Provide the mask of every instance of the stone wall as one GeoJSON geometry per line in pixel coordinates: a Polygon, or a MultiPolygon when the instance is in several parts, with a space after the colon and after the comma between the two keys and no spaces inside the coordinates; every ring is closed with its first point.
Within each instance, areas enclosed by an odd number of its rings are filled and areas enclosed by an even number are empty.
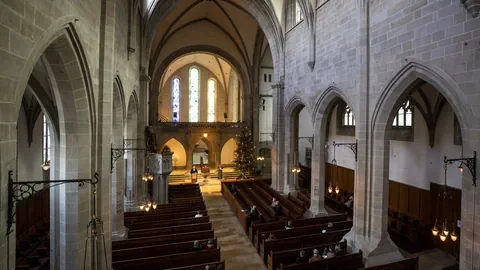
{"type": "MultiPolygon", "coordinates": [[[[51,70],[53,90],[58,107],[60,120],[60,143],[55,145],[56,158],[52,158],[52,176],[56,179],[91,178],[94,172],[100,173],[102,181],[98,193],[100,198],[98,211],[103,220],[107,221],[104,226],[108,250],[110,238],[111,193],[110,156],[112,97],[114,77],[118,76],[123,82],[123,99],[128,101],[133,90],[139,91],[140,56],[140,31],[132,29],[138,36],[129,44],[138,51],[128,58],[127,40],[129,7],[133,9],[133,1],[95,0],[78,1],[74,0],[50,1],[26,0],[5,0],[0,3],[0,56],[2,63],[0,70],[0,83],[2,90],[0,97],[0,169],[2,173],[0,177],[0,236],[0,269],[15,269],[15,231],[6,237],[7,171],[12,169],[16,174],[17,138],[16,126],[22,96],[32,69],[43,53],[49,47],[47,60],[54,66],[51,70]],[[48,46],[55,41],[54,46],[48,46]]],[[[78,269],[83,267],[84,242],[85,228],[92,212],[90,187],[79,188],[72,186],[64,186],[52,190],[52,221],[59,224],[52,224],[51,257],[50,263],[57,269],[78,269]],[[66,204],[65,199],[67,195],[70,204],[66,204]]],[[[137,134],[144,133],[142,127],[137,134]]],[[[87,266],[91,263],[89,255],[87,266]]],[[[138,23],[132,27],[138,27],[138,23]]]]}

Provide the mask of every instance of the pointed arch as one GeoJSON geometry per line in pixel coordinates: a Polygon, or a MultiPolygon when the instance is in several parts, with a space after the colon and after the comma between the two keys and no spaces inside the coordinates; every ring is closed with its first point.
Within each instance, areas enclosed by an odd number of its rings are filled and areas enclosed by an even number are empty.
{"type": "Polygon", "coordinates": [[[200,122],[200,96],[201,86],[200,88],[201,76],[200,70],[197,66],[192,66],[189,70],[189,107],[189,122],[200,122]]]}
{"type": "Polygon", "coordinates": [[[168,147],[173,153],[172,159],[174,168],[177,169],[182,169],[186,168],[187,164],[187,153],[186,149],[182,143],[176,139],[175,138],[171,138],[162,146],[161,150],[162,152],[165,147],[168,147]]]}
{"type": "Polygon", "coordinates": [[[234,160],[235,158],[235,151],[237,148],[237,142],[234,138],[230,138],[222,147],[220,161],[221,165],[225,166],[229,166],[235,164],[234,160]]]}

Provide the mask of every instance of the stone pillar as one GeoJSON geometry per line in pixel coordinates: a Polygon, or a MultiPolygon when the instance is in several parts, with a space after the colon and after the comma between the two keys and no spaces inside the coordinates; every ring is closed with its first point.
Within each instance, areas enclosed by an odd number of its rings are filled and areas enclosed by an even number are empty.
{"type": "Polygon", "coordinates": [[[325,148],[327,133],[326,135],[327,129],[329,113],[320,112],[316,112],[315,116],[314,131],[314,138],[312,154],[311,186],[311,204],[310,211],[313,216],[322,216],[328,214],[325,208],[325,166],[327,149],[325,148]]]}
{"type": "Polygon", "coordinates": [[[272,127],[273,131],[272,163],[272,188],[278,191],[284,191],[284,167],[287,166],[284,155],[285,151],[285,145],[284,122],[285,124],[284,107],[285,102],[284,99],[284,77],[282,76],[280,80],[277,84],[273,85],[274,94],[273,95],[273,123],[272,127]]]}
{"type": "Polygon", "coordinates": [[[345,237],[353,251],[362,250],[365,258],[367,267],[383,264],[404,259],[395,244],[391,240],[387,231],[388,223],[388,166],[385,166],[385,160],[389,160],[389,140],[385,142],[385,133],[380,131],[371,129],[370,116],[370,100],[369,89],[370,68],[368,59],[370,58],[369,43],[369,0],[357,0],[357,17],[359,32],[357,51],[357,60],[359,73],[358,90],[359,88],[358,100],[352,104],[354,108],[354,113],[358,115],[356,123],[356,137],[358,141],[358,156],[355,173],[354,194],[354,213],[352,230],[345,237]]]}
{"type": "MultiPolygon", "coordinates": [[[[146,153],[138,152],[136,163],[136,176],[134,179],[135,189],[134,200],[138,201],[147,196],[146,192],[145,183],[142,179],[143,174],[146,167],[146,153]]],[[[149,89],[149,83],[151,79],[146,72],[146,70],[143,66],[141,69],[140,83],[139,100],[139,104],[147,104],[147,97],[149,89]]],[[[145,106],[139,106],[138,111],[138,129],[141,135],[145,132],[145,128],[147,124],[147,116],[148,112],[145,106]]]]}
{"type": "Polygon", "coordinates": [[[172,157],[173,153],[163,153],[162,155],[158,154],[151,155],[149,159],[150,169],[155,176],[153,184],[153,197],[157,203],[162,204],[168,203],[168,181],[169,175],[172,171],[173,167],[172,161],[172,157]]]}
{"type": "Polygon", "coordinates": [[[127,153],[126,166],[126,174],[127,172],[126,179],[127,179],[126,184],[125,205],[130,207],[134,205],[135,203],[133,199],[133,197],[135,193],[135,189],[136,169],[136,163],[137,163],[135,158],[133,158],[133,151],[132,153],[131,151],[127,153]]]}

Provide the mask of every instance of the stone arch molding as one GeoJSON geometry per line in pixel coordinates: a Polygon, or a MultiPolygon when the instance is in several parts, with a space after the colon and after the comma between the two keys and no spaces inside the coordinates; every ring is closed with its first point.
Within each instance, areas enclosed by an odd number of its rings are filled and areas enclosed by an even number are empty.
{"type": "Polygon", "coordinates": [[[396,74],[392,78],[380,95],[376,103],[372,116],[371,127],[373,131],[377,131],[380,124],[386,124],[393,116],[390,112],[398,110],[401,104],[396,104],[402,97],[406,96],[405,90],[413,82],[417,79],[421,79],[435,87],[447,100],[452,107],[458,119],[462,129],[462,134],[466,134],[468,128],[480,125],[467,120],[475,118],[472,111],[467,104],[469,104],[468,98],[464,95],[462,90],[454,81],[451,77],[437,66],[430,65],[420,59],[412,58],[405,59],[403,68],[396,74]]]}
{"type": "MultiPolygon", "coordinates": [[[[19,112],[23,95],[34,68],[43,55],[48,63],[48,71],[51,75],[51,86],[58,114],[59,123],[58,130],[59,135],[52,143],[52,163],[51,178],[56,179],[67,179],[72,178],[83,179],[92,177],[92,168],[94,156],[93,135],[95,124],[95,110],[93,88],[90,71],[83,48],[74,25],[75,17],[67,16],[54,21],[49,28],[42,33],[36,43],[31,47],[29,57],[23,64],[22,70],[16,75],[14,88],[16,95],[12,112],[19,112]]],[[[51,264],[61,268],[71,269],[78,268],[77,263],[83,258],[84,250],[83,246],[74,252],[68,252],[65,247],[79,242],[86,234],[86,228],[81,224],[90,220],[91,206],[80,202],[87,200],[91,197],[90,188],[86,187],[80,188],[74,185],[68,186],[63,185],[52,188],[52,196],[55,206],[64,209],[65,216],[61,217],[59,213],[52,211],[54,231],[51,236],[57,241],[51,241],[51,248],[55,255],[51,257],[51,264]],[[68,202],[65,196],[59,194],[68,194],[68,202]]],[[[0,236],[0,242],[6,243],[5,236],[0,236]]],[[[10,251],[6,250],[6,254],[16,254],[10,251]]]]}
{"type": "MultiPolygon", "coordinates": [[[[371,190],[368,196],[369,205],[365,210],[364,222],[365,234],[361,238],[369,239],[369,243],[381,243],[389,240],[387,229],[388,226],[386,216],[388,205],[383,202],[388,200],[388,175],[390,162],[389,151],[390,144],[389,133],[395,112],[398,110],[408,93],[407,89],[417,80],[421,79],[435,87],[448,101],[457,116],[460,125],[462,129],[462,133],[467,139],[464,146],[467,151],[466,155],[471,155],[474,135],[471,129],[479,127],[479,122],[470,109],[467,97],[449,75],[437,67],[415,58],[407,58],[402,60],[403,66],[392,78],[380,94],[373,111],[370,127],[371,132],[367,139],[371,142],[367,150],[371,153],[368,158],[372,168],[366,180],[371,190]]],[[[466,202],[467,198],[471,198],[473,190],[464,184],[462,190],[462,204],[466,202]]],[[[468,211],[462,211],[462,220],[465,224],[469,224],[475,214],[468,211]]],[[[466,240],[475,241],[467,233],[461,233],[461,244],[466,240]]],[[[463,173],[463,182],[470,182],[471,175],[463,173]]],[[[461,228],[469,233],[473,228],[471,224],[461,228]]],[[[462,263],[465,258],[465,253],[460,253],[462,263]]],[[[367,254],[373,251],[367,249],[367,254]]],[[[371,248],[377,244],[370,244],[371,248]]]]}
{"type": "Polygon", "coordinates": [[[294,96],[289,100],[285,106],[285,109],[284,109],[286,117],[291,117],[295,116],[293,115],[299,108],[299,107],[303,106],[303,108],[307,109],[307,110],[310,114],[311,112],[306,102],[303,101],[302,98],[298,97],[299,96],[294,96]]]}
{"type": "MultiPolygon", "coordinates": [[[[126,118],[127,108],[125,98],[125,92],[124,90],[122,81],[119,75],[116,75],[114,79],[114,85],[115,85],[119,95],[120,99],[120,104],[117,104],[117,106],[120,105],[122,116],[123,122],[125,122],[126,118]]],[[[115,92],[115,88],[114,86],[114,90],[115,92]]]]}
{"type": "Polygon", "coordinates": [[[323,117],[329,115],[325,115],[333,105],[332,102],[337,98],[343,99],[351,108],[356,119],[358,115],[355,109],[354,105],[343,91],[339,89],[336,85],[332,84],[316,98],[316,101],[311,114],[312,118],[312,122],[314,123],[314,129],[316,124],[322,121],[323,117]]]}

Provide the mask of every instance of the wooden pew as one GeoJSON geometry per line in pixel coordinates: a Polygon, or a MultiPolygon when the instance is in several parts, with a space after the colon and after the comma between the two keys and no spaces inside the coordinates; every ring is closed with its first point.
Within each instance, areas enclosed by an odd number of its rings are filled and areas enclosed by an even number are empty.
{"type": "Polygon", "coordinates": [[[273,240],[266,242],[261,243],[260,248],[260,255],[263,259],[266,265],[268,261],[268,254],[270,254],[270,251],[274,251],[285,250],[304,247],[305,245],[320,244],[335,242],[339,242],[343,237],[346,234],[350,231],[350,229],[342,230],[324,233],[307,235],[273,240]]]}
{"type": "Polygon", "coordinates": [[[181,253],[168,255],[137,259],[118,261],[112,263],[112,269],[119,270],[137,270],[142,268],[159,269],[163,269],[179,267],[191,265],[208,263],[213,262],[220,261],[220,249],[214,249],[216,250],[181,253]]]}
{"type": "Polygon", "coordinates": [[[360,270],[418,270],[419,268],[419,260],[418,256],[414,256],[414,257],[409,258],[399,261],[387,264],[363,268],[360,270]]]}
{"type": "MultiPolygon", "coordinates": [[[[325,223],[332,222],[342,221],[346,220],[346,214],[338,214],[336,215],[332,215],[307,219],[303,219],[293,220],[291,224],[295,227],[298,227],[312,225],[325,223]]],[[[266,223],[260,224],[254,224],[250,227],[249,231],[249,235],[252,241],[261,233],[264,231],[273,230],[277,230],[285,228],[286,222],[284,221],[279,221],[277,222],[266,223]]]]}
{"type": "Polygon", "coordinates": [[[279,201],[283,208],[286,208],[298,216],[298,218],[302,218],[303,217],[304,209],[301,208],[295,205],[291,202],[281,195],[271,187],[267,185],[263,182],[259,180],[258,185],[258,186],[262,188],[268,192],[271,196],[276,198],[279,201]]]}
{"type": "Polygon", "coordinates": [[[174,268],[170,268],[166,270],[205,270],[205,267],[208,265],[212,270],[216,270],[219,265],[223,265],[224,268],[222,269],[226,269],[225,266],[225,262],[223,261],[215,262],[203,264],[194,265],[182,267],[174,268]]]}
{"type": "Polygon", "coordinates": [[[261,206],[257,204],[257,201],[253,199],[248,191],[248,188],[242,187],[237,186],[237,193],[239,198],[246,202],[249,206],[250,207],[254,205],[256,205],[258,213],[259,213],[259,221],[271,221],[272,219],[269,212],[266,212],[261,206]]]}
{"type": "Polygon", "coordinates": [[[302,192],[298,192],[297,195],[297,197],[305,203],[307,208],[309,208],[311,203],[311,201],[309,197],[304,193],[302,192]]]}
{"type": "Polygon", "coordinates": [[[128,232],[128,236],[130,239],[144,237],[148,237],[164,235],[169,235],[173,234],[190,232],[211,230],[212,229],[210,221],[209,223],[191,224],[183,225],[179,226],[165,227],[161,227],[145,229],[137,230],[131,230],[128,232]]]}
{"type": "Polygon", "coordinates": [[[285,267],[282,263],[279,268],[281,270],[354,270],[363,267],[363,258],[362,252],[354,253],[332,258],[325,259],[318,261],[308,263],[298,264],[294,264],[286,266],[285,267]]]}
{"type": "MultiPolygon", "coordinates": [[[[204,205],[204,203],[203,198],[199,199],[198,199],[191,202],[187,202],[178,204],[171,203],[163,204],[158,204],[156,210],[167,209],[175,208],[186,207],[196,205],[204,205]]],[[[138,212],[136,211],[129,211],[131,212],[127,212],[125,213],[138,212]]]]}
{"type": "Polygon", "coordinates": [[[166,214],[173,213],[188,212],[200,210],[205,210],[206,206],[203,204],[195,204],[195,205],[180,207],[177,208],[159,209],[158,208],[154,210],[151,208],[149,212],[143,211],[128,212],[124,213],[124,217],[125,219],[138,217],[147,216],[166,214]]]}
{"type": "MultiPolygon", "coordinates": [[[[192,249],[194,245],[194,241],[189,241],[185,242],[175,243],[170,244],[156,245],[124,249],[112,250],[112,260],[113,262],[117,261],[128,260],[139,258],[143,258],[159,256],[167,255],[171,254],[192,252],[192,249]]],[[[213,240],[216,246],[217,243],[217,239],[204,239],[199,241],[202,246],[206,246],[209,240],[213,240]]]]}
{"type": "MultiPolygon", "coordinates": [[[[155,214],[137,217],[133,217],[125,218],[124,220],[125,224],[131,223],[142,222],[154,221],[165,220],[194,217],[196,215],[197,211],[191,211],[187,212],[172,213],[164,214],[155,214]]],[[[208,214],[209,213],[205,210],[201,210],[200,212],[203,216],[207,216],[208,214]]]]}
{"type": "Polygon", "coordinates": [[[331,246],[336,247],[334,246],[339,245],[345,252],[347,249],[347,242],[348,241],[344,240],[340,242],[321,244],[323,245],[316,245],[306,246],[301,248],[279,251],[271,251],[268,257],[268,266],[267,264],[269,270],[275,270],[282,264],[286,265],[293,264],[299,255],[301,250],[305,250],[310,259],[313,255],[313,250],[316,249],[322,254],[325,248],[331,246]]]}
{"type": "Polygon", "coordinates": [[[191,224],[206,223],[210,222],[210,220],[208,216],[203,216],[205,217],[195,218],[194,217],[188,218],[175,219],[167,220],[154,221],[146,222],[140,222],[125,224],[126,227],[130,230],[138,230],[151,228],[162,227],[167,227],[184,225],[191,224]]]}
{"type": "Polygon", "coordinates": [[[244,185],[238,186],[237,187],[237,193],[243,192],[248,197],[249,197],[253,204],[255,204],[259,213],[261,213],[265,221],[267,222],[271,221],[276,220],[275,212],[274,211],[270,206],[270,205],[266,203],[262,200],[261,196],[257,193],[252,191],[248,186],[244,185]]]}
{"type": "Polygon", "coordinates": [[[202,231],[183,233],[168,235],[159,236],[153,237],[146,237],[131,239],[124,240],[112,241],[112,250],[125,249],[145,246],[152,245],[158,245],[174,243],[190,241],[201,239],[209,239],[214,238],[214,234],[213,230],[205,230],[207,231],[202,231]]]}
{"type": "Polygon", "coordinates": [[[303,209],[307,209],[306,203],[301,200],[300,199],[289,194],[288,193],[287,199],[299,207],[301,207],[303,209]]]}
{"type": "MultiPolygon", "coordinates": [[[[271,206],[272,198],[273,198],[266,190],[262,188],[254,181],[248,181],[244,183],[247,187],[251,188],[252,192],[252,193],[256,193],[257,197],[263,201],[262,203],[265,203],[267,208],[271,209],[273,216],[277,216],[274,210],[271,206]]],[[[291,219],[295,219],[299,217],[296,213],[291,211],[291,210],[280,203],[282,207],[283,216],[279,218],[283,219],[283,217],[289,218],[291,219]]]]}
{"type": "Polygon", "coordinates": [[[322,233],[322,230],[326,230],[328,232],[341,230],[346,229],[350,229],[353,225],[353,221],[342,221],[340,222],[334,222],[332,228],[328,228],[328,223],[319,224],[301,227],[295,227],[292,229],[285,229],[270,231],[262,232],[255,240],[255,247],[259,250],[260,245],[269,235],[271,233],[278,239],[298,236],[311,234],[315,234],[322,233]]]}
{"type": "Polygon", "coordinates": [[[248,215],[244,210],[248,209],[248,206],[241,201],[236,198],[230,191],[229,187],[224,183],[223,183],[221,187],[222,194],[225,199],[229,205],[231,209],[235,214],[240,223],[243,228],[245,233],[249,232],[248,231],[248,215]]]}

